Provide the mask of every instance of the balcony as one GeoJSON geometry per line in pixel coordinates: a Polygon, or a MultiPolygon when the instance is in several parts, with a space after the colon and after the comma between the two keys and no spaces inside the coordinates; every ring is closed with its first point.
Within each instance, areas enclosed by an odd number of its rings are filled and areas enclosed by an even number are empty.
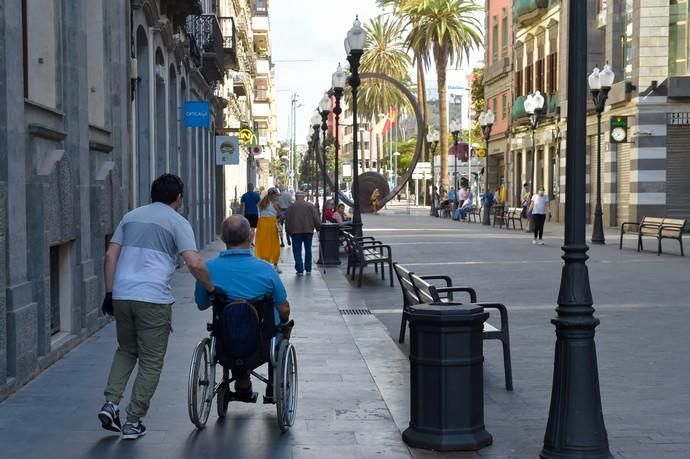
{"type": "Polygon", "coordinates": [[[249,75],[245,72],[234,72],[232,75],[234,93],[238,96],[244,96],[248,95],[249,90],[251,87],[251,81],[249,75]]]}
{"type": "Polygon", "coordinates": [[[257,58],[256,73],[259,74],[263,74],[267,75],[270,74],[270,63],[268,59],[264,58],[259,58],[258,60],[257,58]]]}
{"type": "Polygon", "coordinates": [[[252,28],[255,33],[268,32],[270,27],[269,18],[266,16],[254,16],[252,19],[252,28]]]}
{"type": "Polygon", "coordinates": [[[522,26],[526,25],[532,22],[544,13],[549,4],[549,0],[513,0],[513,14],[514,22],[519,25],[522,26]]]}
{"type": "Polygon", "coordinates": [[[201,66],[201,72],[208,82],[222,80],[225,72],[224,45],[220,24],[215,14],[204,14],[200,15],[192,15],[187,17],[187,32],[190,38],[190,53],[192,58],[197,64],[201,66]]]}
{"type": "Polygon", "coordinates": [[[269,103],[259,102],[255,102],[253,105],[253,114],[254,118],[270,118],[271,114],[270,111],[270,107],[269,103]]]}
{"type": "Polygon", "coordinates": [[[254,97],[255,102],[270,102],[270,94],[268,89],[264,88],[256,88],[254,92],[255,96],[254,97]]]}
{"type": "Polygon", "coordinates": [[[527,116],[524,106],[524,102],[527,96],[518,96],[515,100],[512,106],[511,115],[511,120],[515,121],[527,116]]]}
{"type": "Polygon", "coordinates": [[[486,66],[484,78],[485,83],[490,81],[505,74],[509,74],[511,70],[511,56],[507,56],[498,59],[487,67],[486,66]]]}
{"type": "MultiPolygon", "coordinates": [[[[176,29],[184,26],[186,19],[189,15],[197,15],[203,12],[201,0],[163,0],[160,5],[165,7],[166,15],[172,19],[173,27],[176,29]]],[[[133,0],[132,3],[135,9],[140,7],[146,2],[143,0],[133,0]]]]}
{"type": "MultiPolygon", "coordinates": [[[[545,101],[545,105],[540,116],[555,117],[558,105],[558,93],[555,92],[551,94],[544,94],[545,101]]],[[[528,114],[523,106],[526,99],[526,96],[518,96],[515,100],[512,106],[511,115],[511,121],[519,121],[527,118],[528,114]]]]}
{"type": "Polygon", "coordinates": [[[254,0],[252,3],[252,10],[253,16],[259,16],[268,17],[268,0],[254,0]]]}
{"type": "Polygon", "coordinates": [[[230,17],[220,17],[219,20],[223,41],[223,49],[225,57],[225,69],[238,70],[239,68],[239,63],[237,51],[237,38],[235,22],[234,18],[230,17]]]}

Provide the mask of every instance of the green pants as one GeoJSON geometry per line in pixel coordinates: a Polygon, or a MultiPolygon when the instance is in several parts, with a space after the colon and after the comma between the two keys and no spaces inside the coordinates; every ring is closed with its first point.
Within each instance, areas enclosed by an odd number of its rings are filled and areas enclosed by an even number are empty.
{"type": "Polygon", "coordinates": [[[104,393],[106,400],[116,404],[120,403],[129,378],[137,362],[139,367],[133,387],[130,402],[126,410],[128,422],[136,422],[146,415],[152,397],[157,387],[162,369],[171,327],[171,305],[132,301],[114,300],[114,307],[118,347],[114,356],[106,388],[104,393]]]}

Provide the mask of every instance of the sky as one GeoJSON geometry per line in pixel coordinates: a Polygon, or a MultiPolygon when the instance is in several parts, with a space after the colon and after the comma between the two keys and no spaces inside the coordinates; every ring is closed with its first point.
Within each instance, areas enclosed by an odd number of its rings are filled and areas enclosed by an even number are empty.
{"type": "MultiPolygon", "coordinates": [[[[283,140],[289,139],[289,128],[292,93],[297,93],[298,104],[303,105],[297,109],[296,143],[304,144],[309,131],[309,121],[324,92],[330,88],[332,75],[339,62],[344,66],[346,59],[343,41],[357,14],[363,23],[383,12],[377,8],[375,0],[347,0],[343,1],[329,0],[273,0],[270,5],[272,59],[275,64],[275,94],[277,105],[278,139],[283,140]]],[[[448,86],[466,86],[466,75],[469,69],[484,58],[481,49],[472,56],[470,65],[464,62],[459,71],[454,68],[448,72],[448,86]]],[[[435,87],[435,73],[429,72],[427,80],[428,87],[435,87]]]]}

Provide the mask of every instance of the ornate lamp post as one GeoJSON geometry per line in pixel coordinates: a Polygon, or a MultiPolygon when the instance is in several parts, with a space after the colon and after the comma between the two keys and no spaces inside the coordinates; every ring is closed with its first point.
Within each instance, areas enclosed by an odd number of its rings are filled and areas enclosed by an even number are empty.
{"type": "MultiPolygon", "coordinates": [[[[358,133],[357,104],[357,89],[360,85],[359,66],[366,38],[366,34],[357,16],[352,27],[348,32],[344,42],[351,73],[349,81],[352,91],[353,132],[358,133]]],[[[353,227],[354,233],[358,236],[362,236],[362,227],[360,203],[359,174],[358,143],[356,134],[353,138],[353,199],[354,203],[353,218],[353,227]]]]}
{"type": "Polygon", "coordinates": [[[596,203],[592,236],[591,240],[592,244],[605,244],[605,238],[603,229],[601,197],[601,117],[605,107],[605,103],[614,80],[615,75],[607,63],[601,73],[596,66],[592,73],[588,78],[588,81],[597,116],[597,174],[596,203]]]}
{"type": "Polygon", "coordinates": [[[335,106],[333,110],[335,117],[335,160],[334,183],[334,196],[335,206],[337,207],[339,200],[339,158],[340,150],[339,127],[339,119],[342,112],[340,102],[343,95],[344,89],[346,82],[346,75],[339,63],[336,71],[332,76],[332,82],[333,94],[335,98],[335,106]]]}
{"type": "Polygon", "coordinates": [[[607,459],[611,458],[601,404],[596,349],[594,337],[599,320],[595,319],[587,265],[585,225],[586,159],[584,154],[586,142],[586,81],[581,76],[585,74],[587,63],[587,38],[588,30],[587,1],[570,1],[568,5],[569,28],[568,37],[568,79],[567,108],[565,233],[563,255],[564,264],[558,298],[557,317],[551,321],[556,327],[556,340],[552,393],[548,420],[541,457],[545,459],[567,459],[572,458],[607,459]]]}
{"type": "MultiPolygon", "coordinates": [[[[435,181],[435,152],[437,148],[440,138],[440,134],[438,131],[430,129],[427,134],[426,139],[428,143],[431,147],[430,151],[431,155],[432,188],[432,195],[430,216],[438,217],[438,210],[435,206],[435,201],[433,198],[433,191],[436,186],[435,181]]],[[[397,162],[396,165],[397,168],[397,162]]]]}
{"type": "MultiPolygon", "coordinates": [[[[486,162],[484,170],[485,180],[485,203],[487,203],[488,193],[490,193],[488,168],[489,160],[489,141],[493,124],[495,121],[495,115],[490,108],[487,111],[483,112],[479,115],[479,121],[485,143],[486,153],[486,162]]],[[[490,211],[489,206],[485,205],[482,224],[490,226],[491,223],[490,218],[490,211]]]]}
{"type": "MultiPolygon", "coordinates": [[[[534,94],[530,94],[525,98],[524,107],[529,117],[532,133],[532,148],[535,165],[536,163],[536,157],[537,153],[535,137],[536,132],[540,119],[540,117],[543,112],[544,102],[545,102],[544,98],[538,90],[534,94]]],[[[533,185],[533,179],[528,181],[533,185]]],[[[530,170],[530,174],[534,175],[534,172],[530,170]]]]}
{"type": "Polygon", "coordinates": [[[309,200],[310,196],[309,188],[311,188],[311,160],[312,140],[312,136],[308,134],[306,139],[307,143],[307,151],[304,160],[304,167],[305,177],[303,177],[303,182],[306,178],[307,183],[303,184],[303,191],[307,192],[307,197],[309,200]],[[306,189],[304,189],[306,184],[306,189]]]}
{"type": "Polygon", "coordinates": [[[322,222],[326,221],[325,217],[326,203],[328,198],[327,189],[327,161],[326,146],[327,128],[328,130],[327,120],[331,107],[331,100],[327,92],[325,93],[319,103],[319,109],[321,120],[322,146],[322,174],[324,191],[323,193],[322,222]]]}
{"type": "Polygon", "coordinates": [[[454,147],[453,146],[455,160],[454,161],[454,179],[453,183],[456,190],[458,189],[458,182],[459,182],[457,170],[458,141],[459,139],[461,128],[461,123],[457,119],[453,119],[449,124],[449,129],[453,137],[454,147]]]}
{"type": "Polygon", "coordinates": [[[313,161],[314,167],[313,171],[315,178],[316,183],[315,188],[315,205],[318,211],[320,207],[319,204],[319,187],[318,162],[316,158],[319,148],[319,129],[321,125],[321,116],[316,110],[311,119],[311,123],[313,131],[312,140],[312,145],[313,161]]]}

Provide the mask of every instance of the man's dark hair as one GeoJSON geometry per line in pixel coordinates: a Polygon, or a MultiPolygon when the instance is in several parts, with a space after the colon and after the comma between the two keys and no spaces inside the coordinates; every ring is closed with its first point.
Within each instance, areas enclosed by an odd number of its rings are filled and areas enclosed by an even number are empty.
{"type": "Polygon", "coordinates": [[[226,243],[227,246],[239,246],[249,241],[251,228],[248,220],[244,216],[238,215],[233,215],[224,220],[221,229],[221,240],[226,243]]]}
{"type": "Polygon", "coordinates": [[[254,190],[254,184],[252,183],[248,183],[247,187],[248,191],[249,192],[253,192],[254,190]]]}
{"type": "Polygon", "coordinates": [[[178,195],[182,195],[184,186],[181,178],[173,174],[166,173],[160,176],[152,183],[151,190],[151,202],[160,202],[169,205],[177,200],[178,195]]]}

